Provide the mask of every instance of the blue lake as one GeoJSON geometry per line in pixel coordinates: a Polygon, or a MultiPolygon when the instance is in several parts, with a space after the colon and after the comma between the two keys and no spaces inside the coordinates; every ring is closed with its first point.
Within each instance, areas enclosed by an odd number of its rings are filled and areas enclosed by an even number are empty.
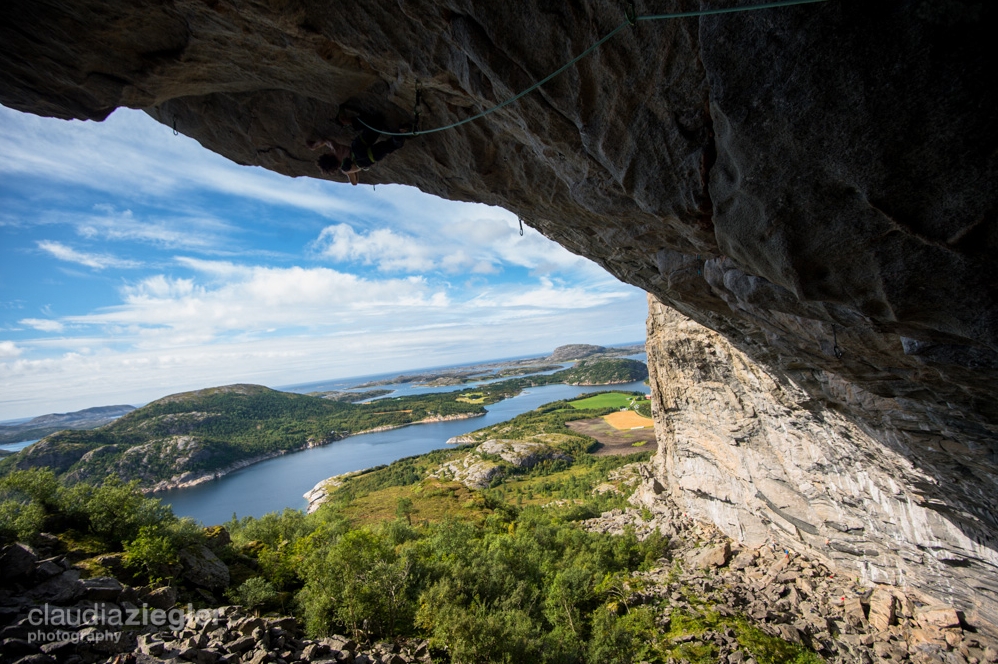
{"type": "MultiPolygon", "coordinates": [[[[449,422],[415,425],[389,431],[354,436],[324,446],[274,458],[237,471],[220,479],[195,487],[156,494],[180,516],[189,516],[207,525],[225,522],[233,516],[258,516],[285,508],[304,509],[306,505],[303,495],[322,480],[331,476],[384,464],[444,447],[449,438],[504,421],[549,402],[572,398],[584,393],[614,390],[647,392],[648,388],[642,381],[623,385],[585,387],[562,385],[553,385],[531,388],[514,397],[489,406],[486,416],[449,422]]],[[[426,391],[448,391],[439,388],[426,391]]]]}
{"type": "Polygon", "coordinates": [[[19,451],[36,442],[38,442],[39,439],[31,440],[12,443],[8,443],[0,445],[0,449],[11,452],[19,451]]]}

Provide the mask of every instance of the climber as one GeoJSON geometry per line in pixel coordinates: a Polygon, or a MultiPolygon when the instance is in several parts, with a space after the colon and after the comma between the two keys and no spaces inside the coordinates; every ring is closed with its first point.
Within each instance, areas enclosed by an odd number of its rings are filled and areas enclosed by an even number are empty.
{"type": "MultiPolygon", "coordinates": [[[[401,136],[391,136],[388,140],[378,141],[380,133],[363,125],[356,116],[348,121],[340,118],[341,124],[348,124],[361,133],[347,147],[327,139],[308,142],[308,147],[315,150],[324,146],[332,150],[333,154],[323,154],[316,162],[324,175],[332,175],[339,171],[347,176],[352,185],[359,184],[358,173],[362,170],[366,170],[389,154],[402,147],[405,139],[401,136]]],[[[399,132],[408,132],[408,127],[402,127],[399,132]]]]}

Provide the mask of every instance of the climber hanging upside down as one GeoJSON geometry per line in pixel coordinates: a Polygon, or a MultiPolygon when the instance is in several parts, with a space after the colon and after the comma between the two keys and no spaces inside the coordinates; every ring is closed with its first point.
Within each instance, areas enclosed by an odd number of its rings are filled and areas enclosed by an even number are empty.
{"type": "MultiPolygon", "coordinates": [[[[342,124],[348,124],[360,132],[349,147],[339,144],[327,139],[310,141],[307,145],[313,150],[326,146],[334,153],[322,155],[316,162],[324,175],[333,175],[340,172],[347,176],[352,185],[359,184],[358,173],[369,168],[389,154],[402,147],[405,139],[403,136],[391,136],[386,140],[378,142],[380,133],[363,125],[356,117],[348,122],[341,120],[342,124]]],[[[408,128],[400,128],[400,132],[407,132],[408,128]]]]}

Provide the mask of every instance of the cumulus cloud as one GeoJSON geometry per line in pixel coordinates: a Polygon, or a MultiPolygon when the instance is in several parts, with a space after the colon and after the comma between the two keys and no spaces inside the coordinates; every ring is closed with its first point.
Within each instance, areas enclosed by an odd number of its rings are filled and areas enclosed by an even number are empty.
{"type": "Polygon", "coordinates": [[[7,341],[0,341],[0,359],[5,358],[12,358],[21,355],[22,351],[14,342],[9,340],[7,341]]]}
{"type": "Polygon", "coordinates": [[[448,306],[447,294],[433,288],[421,277],[374,280],[326,268],[244,266],[224,261],[210,261],[186,258],[181,263],[200,272],[201,278],[174,278],[160,273],[121,288],[122,304],[84,315],[68,317],[76,325],[97,325],[131,334],[136,343],[187,343],[194,338],[208,341],[223,335],[235,333],[250,338],[272,332],[305,329],[340,330],[368,318],[377,319],[402,309],[420,308],[426,310],[448,306]]]}
{"type": "Polygon", "coordinates": [[[324,228],[312,246],[318,255],[339,262],[357,262],[369,265],[377,265],[380,270],[389,271],[419,272],[433,270],[437,265],[433,251],[414,237],[402,235],[385,228],[373,230],[365,234],[356,232],[350,225],[344,223],[324,228]]]}
{"type": "Polygon", "coordinates": [[[438,271],[450,274],[499,274],[504,264],[533,270],[540,274],[546,274],[558,269],[585,269],[584,261],[533,231],[523,237],[514,234],[508,220],[494,218],[466,219],[461,216],[468,208],[454,207],[448,216],[441,217],[432,224],[417,226],[414,232],[406,233],[385,227],[358,231],[346,222],[325,227],[310,247],[316,256],[339,263],[354,263],[376,266],[380,271],[415,273],[438,271]]]}
{"type": "Polygon", "coordinates": [[[141,265],[134,261],[119,259],[111,255],[82,252],[56,241],[43,240],[36,243],[39,249],[62,261],[74,263],[86,266],[96,270],[103,270],[107,268],[134,268],[141,265]]]}

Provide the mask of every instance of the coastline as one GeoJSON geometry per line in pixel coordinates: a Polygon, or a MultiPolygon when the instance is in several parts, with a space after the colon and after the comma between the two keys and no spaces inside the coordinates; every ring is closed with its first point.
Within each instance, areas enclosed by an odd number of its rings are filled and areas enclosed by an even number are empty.
{"type": "MultiPolygon", "coordinates": [[[[174,490],[190,488],[216,480],[236,471],[269,459],[326,445],[355,436],[397,429],[415,425],[469,419],[485,416],[486,412],[479,413],[466,413],[444,416],[438,415],[405,424],[380,426],[343,436],[328,437],[320,441],[309,439],[301,446],[286,450],[277,450],[238,461],[219,469],[198,474],[193,471],[174,476],[169,480],[162,480],[151,487],[139,489],[146,495],[166,492],[174,490]]],[[[316,488],[328,481],[335,478],[328,478],[317,484],[316,488]]]]}
{"type": "MultiPolygon", "coordinates": [[[[328,498],[328,490],[342,485],[344,478],[364,473],[379,466],[370,467],[336,475],[322,480],[302,496],[307,501],[306,514],[310,514],[317,510],[328,498]]],[[[449,416],[439,416],[435,418],[422,420],[411,424],[460,420],[484,416],[485,412],[476,414],[464,414],[449,416]]],[[[375,430],[369,430],[364,433],[401,428],[408,425],[398,425],[400,426],[380,427],[375,430]]],[[[444,444],[453,444],[456,438],[461,438],[462,436],[449,438],[444,444]]]]}

